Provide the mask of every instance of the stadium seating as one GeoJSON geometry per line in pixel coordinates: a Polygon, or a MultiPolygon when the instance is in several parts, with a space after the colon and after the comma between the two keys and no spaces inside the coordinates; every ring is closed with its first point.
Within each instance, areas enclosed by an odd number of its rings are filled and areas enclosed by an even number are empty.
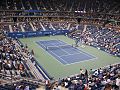
{"type": "Polygon", "coordinates": [[[0,40],[1,44],[1,50],[0,57],[1,55],[0,60],[1,64],[1,68],[0,70],[1,74],[5,75],[4,78],[10,77],[13,76],[17,78],[24,77],[34,78],[29,69],[24,60],[24,58],[21,54],[16,43],[14,39],[10,38],[8,38],[3,35],[2,37],[1,35],[1,42],[0,40]]]}
{"type": "Polygon", "coordinates": [[[29,35],[24,35],[28,33],[33,37],[38,35],[35,33],[39,33],[38,36],[43,36],[48,35],[57,35],[57,31],[61,34],[68,36],[70,38],[75,39],[76,37],[80,37],[82,41],[83,45],[88,45],[104,51],[116,57],[120,57],[120,6],[117,0],[0,0],[0,39],[0,90],[35,90],[42,83],[46,90],[60,90],[60,87],[64,87],[65,89],[72,90],[108,90],[106,89],[120,90],[120,63],[115,64],[103,67],[98,69],[92,70],[85,70],[85,68],[81,69],[79,74],[66,77],[67,78],[62,78],[58,80],[54,80],[37,61],[34,57],[34,50],[29,51],[29,46],[23,44],[19,41],[15,35],[16,32],[19,35],[25,33],[25,34],[21,36],[22,38],[29,37],[29,35]],[[65,31],[65,30],[69,31],[69,34],[65,32],[59,32],[60,31],[65,31]],[[13,37],[8,37],[12,32],[13,37]],[[31,35],[32,34],[28,32],[31,32],[36,35],[31,35]],[[51,32],[55,32],[53,33],[51,34],[51,32]]]}
{"type": "Polygon", "coordinates": [[[92,0],[88,0],[90,1],[88,2],[85,0],[78,0],[71,2],[68,0],[55,1],[51,0],[44,1],[40,0],[33,1],[33,0],[26,1],[26,0],[7,0],[4,2],[1,1],[2,5],[0,8],[2,9],[15,10],[39,10],[43,11],[41,10],[46,11],[46,10],[49,11],[47,10],[52,11],[76,11],[95,12],[110,13],[118,13],[120,12],[118,3],[114,1],[113,3],[112,0],[109,1],[105,0],[99,1],[101,0],[94,0],[92,3],[92,0]]]}
{"type": "Polygon", "coordinates": [[[86,70],[83,71],[83,69],[80,69],[80,74],[76,75],[75,75],[61,79],[60,79],[57,81],[53,83],[48,83],[46,86],[47,89],[59,89],[61,86],[69,89],[70,90],[79,90],[77,89],[82,90],[107,90],[105,89],[111,90],[109,89],[119,90],[119,88],[117,82],[119,82],[120,78],[119,74],[119,70],[120,64],[116,64],[114,65],[110,65],[103,68],[101,68],[94,70],[91,69],[89,72],[86,70]]]}
{"type": "Polygon", "coordinates": [[[112,30],[114,29],[103,28],[99,28],[95,26],[87,26],[87,28],[83,33],[82,31],[83,35],[82,33],[80,36],[78,32],[72,34],[72,37],[76,37],[77,36],[82,37],[82,41],[83,40],[85,44],[96,47],[97,48],[107,52],[116,56],[120,56],[120,51],[119,46],[117,49],[117,45],[119,45],[120,40],[119,36],[120,32],[118,31],[112,30]]]}

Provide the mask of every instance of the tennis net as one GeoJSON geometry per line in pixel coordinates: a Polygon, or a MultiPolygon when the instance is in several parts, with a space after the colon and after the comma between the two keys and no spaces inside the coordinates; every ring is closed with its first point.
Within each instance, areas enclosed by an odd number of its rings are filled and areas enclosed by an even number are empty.
{"type": "Polygon", "coordinates": [[[48,46],[47,45],[46,50],[53,50],[60,49],[71,48],[73,46],[69,45],[61,45],[59,46],[48,46]]]}

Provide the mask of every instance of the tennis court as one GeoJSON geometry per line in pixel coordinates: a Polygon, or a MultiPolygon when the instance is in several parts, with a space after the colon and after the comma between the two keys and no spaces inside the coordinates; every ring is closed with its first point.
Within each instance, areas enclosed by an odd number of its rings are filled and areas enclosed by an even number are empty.
{"type": "Polygon", "coordinates": [[[61,63],[65,65],[68,65],[78,63],[82,61],[95,60],[96,58],[96,57],[79,49],[75,47],[71,46],[73,45],[68,45],[68,44],[60,40],[44,40],[36,42],[38,44],[46,51],[55,58],[61,63]]]}
{"type": "MultiPolygon", "coordinates": [[[[56,79],[66,77],[72,75],[78,74],[80,70],[80,68],[84,68],[88,70],[92,69],[90,68],[94,69],[106,66],[111,64],[118,63],[120,62],[120,58],[118,57],[113,56],[101,50],[99,50],[96,48],[86,45],[85,45],[84,49],[83,47],[77,47],[78,50],[76,51],[82,52],[82,51],[88,55],[88,54],[92,56],[96,57],[98,58],[94,58],[90,60],[90,58],[87,60],[84,59],[84,60],[80,58],[76,63],[76,60],[73,58],[76,56],[74,55],[73,55],[74,57],[71,57],[69,61],[68,60],[69,65],[67,64],[61,64],[61,62],[52,55],[48,52],[49,50],[50,52],[51,48],[46,51],[42,46],[41,48],[40,41],[44,41],[43,42],[45,47],[45,44],[48,48],[50,44],[51,47],[51,41],[51,40],[55,40],[57,41],[52,41],[55,45],[54,47],[58,46],[58,45],[62,46],[60,45],[65,45],[65,42],[67,45],[71,45],[75,43],[75,41],[74,40],[62,35],[55,35],[57,36],[43,37],[26,38],[23,38],[19,40],[25,45],[27,44],[27,45],[29,48],[29,50],[34,50],[35,54],[35,57],[36,59],[39,63],[46,71],[49,75],[54,77],[56,79]],[[75,64],[72,64],[71,60],[73,60],[73,63],[75,64]],[[45,41],[49,42],[50,43],[46,43],[45,41]],[[39,42],[39,44],[38,44],[35,42],[39,42]]],[[[73,49],[72,52],[70,48],[70,52],[74,54],[78,52],[73,53],[73,49]]],[[[54,52],[57,50],[51,50],[54,52]]],[[[56,53],[60,53],[61,56],[61,53],[59,52],[56,53]]],[[[69,51],[69,48],[65,48],[68,49],[69,51]]],[[[59,48],[58,51],[60,50],[59,48]]],[[[82,56],[83,57],[86,55],[82,56]]],[[[70,57],[69,55],[68,57],[70,57]]]]}

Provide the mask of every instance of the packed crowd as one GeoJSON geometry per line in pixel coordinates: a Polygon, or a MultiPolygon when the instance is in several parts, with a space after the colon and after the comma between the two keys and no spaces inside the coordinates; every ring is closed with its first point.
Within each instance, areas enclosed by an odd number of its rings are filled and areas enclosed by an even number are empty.
{"type": "Polygon", "coordinates": [[[15,79],[26,78],[24,77],[29,78],[34,78],[34,77],[30,71],[29,67],[27,66],[25,62],[26,62],[24,57],[20,50],[19,51],[19,47],[15,39],[6,37],[6,36],[1,33],[0,36],[0,74],[3,76],[0,78],[9,79],[13,79],[17,80],[15,79]]]}
{"type": "MultiPolygon", "coordinates": [[[[12,32],[22,32],[21,28],[19,23],[15,23],[17,24],[11,25],[12,32]]],[[[9,28],[10,30],[10,27],[9,28]]]]}
{"type": "Polygon", "coordinates": [[[119,48],[120,42],[119,44],[120,40],[120,38],[119,34],[120,36],[120,32],[119,30],[115,30],[110,28],[106,28],[94,26],[89,25],[91,26],[87,26],[86,30],[85,30],[81,32],[75,32],[70,35],[70,37],[74,38],[76,37],[80,37],[81,41],[81,43],[87,44],[88,45],[93,46],[101,50],[107,51],[106,52],[116,56],[120,56],[120,46],[119,48]]]}
{"type": "MultiPolygon", "coordinates": [[[[38,78],[40,77],[46,79],[47,79],[40,70],[41,70],[40,67],[34,58],[34,51],[29,52],[28,49],[27,45],[25,46],[19,43],[20,42],[16,39],[11,38],[6,36],[4,33],[10,32],[21,32],[36,31],[59,30],[70,30],[71,34],[70,35],[71,38],[80,37],[82,43],[85,44],[96,47],[98,49],[106,51],[106,52],[116,56],[120,56],[120,30],[119,32],[120,26],[120,16],[116,14],[119,14],[120,14],[120,7],[116,0],[112,1],[113,0],[88,0],[90,1],[82,0],[73,0],[71,3],[71,0],[45,0],[47,1],[41,0],[4,0],[6,1],[1,0],[0,3],[1,3],[0,8],[0,14],[2,17],[0,17],[0,30],[0,79],[10,81],[10,82],[26,78],[31,78],[33,79],[39,75],[38,78]],[[24,16],[33,16],[50,16],[54,17],[55,16],[66,17],[70,16],[75,18],[63,19],[55,18],[35,17],[37,18],[25,17],[24,19],[24,16]],[[91,24],[98,25],[103,25],[105,24],[104,20],[112,20],[117,23],[115,23],[110,25],[106,28],[91,25],[91,24]],[[32,64],[32,68],[34,68],[31,72],[30,67],[28,63],[28,58],[32,64]],[[16,21],[14,21],[12,17],[10,17],[9,16],[21,16],[16,18],[16,21]],[[18,22],[16,23],[8,24],[4,24],[4,25],[1,23],[8,22],[18,22]],[[39,13],[38,11],[54,11],[50,13],[43,12],[39,13]],[[79,22],[78,21],[78,16],[82,17],[81,18],[79,22]],[[12,11],[3,11],[5,10],[14,10],[12,11]],[[33,12],[35,13],[29,13],[29,11],[33,12]],[[87,25],[86,26],[86,30],[84,25],[83,24],[87,25]],[[18,12],[17,10],[23,10],[18,12]],[[113,13],[117,15],[112,15],[112,13],[113,13]],[[35,77],[33,73],[37,75],[35,77]],[[23,23],[19,23],[19,21],[21,22],[23,23]],[[2,30],[4,30],[3,34],[2,30]],[[3,16],[7,16],[9,17],[6,17],[3,16]],[[53,12],[56,11],[58,12],[53,12]],[[45,21],[47,22],[42,22],[45,21]],[[56,21],[58,22],[53,22],[56,21]]],[[[48,82],[46,82],[46,90],[61,90],[60,86],[61,87],[64,87],[69,89],[70,90],[112,90],[110,89],[116,90],[120,90],[120,64],[115,64],[117,65],[111,65],[107,67],[94,70],[91,69],[90,71],[80,69],[80,74],[74,76],[61,79],[52,83],[48,82]]],[[[35,89],[38,85],[25,81],[22,81],[9,87],[9,85],[7,85],[8,88],[12,88],[17,90],[22,89],[28,90],[32,88],[33,89],[34,88],[35,89]]],[[[5,89],[3,85],[0,88],[0,90],[5,89]]],[[[0,84],[2,84],[2,81],[0,81],[0,84]]]]}
{"type": "Polygon", "coordinates": [[[93,25],[86,25],[86,29],[85,30],[85,25],[80,24],[73,22],[74,23],[62,22],[31,22],[25,23],[25,22],[23,23],[19,23],[21,24],[17,23],[12,25],[2,25],[1,29],[3,29],[8,32],[20,32],[35,31],[39,31],[56,30],[69,30],[71,32],[70,37],[74,38],[76,37],[80,37],[82,39],[82,43],[86,43],[85,44],[93,46],[97,48],[105,51],[116,56],[120,56],[120,43],[119,45],[120,40],[119,33],[120,35],[119,26],[117,27],[119,28],[112,27],[114,26],[110,27],[104,27],[106,28],[102,27],[93,25]]]}
{"type": "Polygon", "coordinates": [[[32,24],[36,31],[42,31],[43,29],[41,25],[40,26],[40,22],[32,22],[32,24]]]}
{"type": "MultiPolygon", "coordinates": [[[[46,1],[38,0],[32,1],[34,0],[25,1],[27,0],[7,0],[5,1],[1,0],[0,3],[1,3],[0,10],[0,14],[2,17],[1,16],[0,21],[4,21],[5,22],[8,18],[8,21],[12,21],[12,18],[9,16],[18,16],[20,18],[27,18],[23,16],[25,16],[29,17],[33,16],[34,18],[38,16],[41,20],[45,17],[50,17],[49,20],[52,17],[56,18],[57,17],[58,19],[62,17],[62,18],[66,18],[71,17],[72,20],[73,16],[75,18],[79,18],[79,17],[83,18],[92,19],[94,18],[96,21],[96,19],[111,20],[111,19],[114,20],[120,21],[120,8],[118,2],[117,4],[117,0],[108,0],[110,1],[105,0],[99,1],[101,0],[93,0],[95,1],[88,0],[90,1],[82,0],[77,1],[79,0],[74,1],[74,0],[72,2],[69,0],[64,1],[64,0],[57,1],[51,0],[46,1]],[[39,16],[44,16],[40,18],[39,16]],[[9,17],[4,17],[4,16],[8,16],[9,17]],[[6,11],[7,10],[9,11],[6,11]]],[[[27,20],[21,20],[25,22],[27,20]]],[[[100,23],[98,20],[97,23],[100,23]]],[[[18,20],[19,21],[22,19],[18,20]]]]}
{"type": "MultiPolygon", "coordinates": [[[[34,58],[33,57],[34,51],[32,50],[33,51],[28,51],[28,49],[27,45],[25,46],[22,45],[19,41],[19,40],[8,37],[4,33],[6,33],[5,30],[3,34],[2,30],[0,33],[0,79],[7,80],[9,80],[6,82],[8,82],[24,79],[35,79],[35,77],[38,77],[38,80],[45,80],[43,79],[42,78],[41,72],[37,69],[40,69],[38,65],[38,63],[36,63],[34,58]],[[37,76],[38,74],[39,76],[39,77],[37,76]],[[33,68],[31,68],[32,66],[33,68]],[[30,70],[32,69],[32,71],[30,70]],[[39,68],[36,68],[37,67],[39,68]]],[[[1,81],[0,83],[2,83],[1,81]]]]}
{"type": "MultiPolygon", "coordinates": [[[[120,88],[120,64],[115,64],[117,65],[111,65],[107,67],[103,68],[100,68],[96,70],[92,70],[92,69],[89,71],[85,70],[84,72],[81,68],[80,70],[80,74],[75,76],[69,77],[62,79],[58,79],[60,80],[53,82],[55,83],[46,83],[46,90],[52,90],[50,89],[56,90],[60,90],[61,87],[64,87],[69,89],[70,90],[109,90],[107,89],[119,90],[120,88]]],[[[18,76],[17,79],[21,77],[26,77],[26,73],[27,75],[29,74],[25,72],[26,70],[26,66],[23,59],[21,54],[20,53],[18,48],[17,48],[15,40],[11,38],[7,38],[7,37],[1,34],[0,36],[1,38],[0,46],[1,50],[0,59],[0,72],[3,73],[7,74],[8,76],[12,74],[18,76]]],[[[13,88],[20,89],[21,89],[25,88],[29,90],[30,86],[31,87],[33,88],[38,87],[36,85],[33,87],[33,84],[29,84],[25,81],[26,84],[23,85],[23,81],[22,84],[17,84],[17,86],[11,87],[13,88]]],[[[11,88],[9,85],[8,86],[7,88],[11,88]]],[[[7,78],[5,75],[4,79],[7,78]]],[[[2,86],[1,87],[2,89],[2,86]]]]}
{"type": "Polygon", "coordinates": [[[35,89],[39,87],[39,83],[31,82],[32,81],[21,80],[23,81],[16,82],[12,84],[10,84],[0,85],[0,90],[37,90],[35,89]]]}
{"type": "Polygon", "coordinates": [[[34,56],[34,52],[33,50],[29,51],[27,45],[23,45],[18,39],[14,39],[6,36],[7,32],[2,29],[1,28],[0,35],[0,90],[8,90],[12,88],[17,89],[15,90],[20,90],[24,88],[24,90],[30,90],[27,88],[31,88],[33,89],[37,87],[39,85],[35,83],[42,83],[45,79],[51,78],[49,77],[47,77],[47,73],[45,72],[44,72],[43,68],[40,67],[39,63],[35,60],[34,56]],[[34,84],[33,82],[34,80],[35,82],[34,84]],[[29,82],[30,80],[31,82],[31,83],[29,82]],[[23,81],[26,80],[28,81],[23,81]],[[26,88],[28,89],[25,89],[26,88]]]}
{"type": "Polygon", "coordinates": [[[94,70],[90,69],[89,71],[81,69],[80,68],[80,73],[77,75],[61,79],[58,80],[53,83],[52,82],[48,82],[46,85],[46,90],[61,90],[61,86],[62,87],[68,88],[68,90],[119,90],[120,88],[120,64],[116,64],[114,65],[110,65],[103,68],[101,68],[94,70]]]}
{"type": "MultiPolygon", "coordinates": [[[[68,29],[72,30],[76,30],[78,28],[79,29],[78,25],[79,27],[79,25],[75,23],[61,22],[24,22],[22,23],[17,23],[13,24],[15,23],[11,24],[1,25],[2,26],[1,29],[3,29],[8,32],[21,32],[36,31],[42,31],[57,30],[70,30],[68,29]]],[[[81,24],[82,28],[83,28],[83,27],[81,24]]]]}
{"type": "Polygon", "coordinates": [[[72,0],[74,1],[67,0],[63,1],[65,0],[59,0],[61,1],[57,0],[58,1],[50,0],[45,1],[41,0],[37,0],[33,1],[34,0],[25,1],[27,0],[7,0],[5,1],[1,0],[0,4],[1,3],[0,9],[5,10],[34,10],[49,11],[73,11],[88,12],[96,12],[111,13],[118,13],[120,12],[119,7],[117,1],[118,0],[114,0],[114,3],[113,0],[108,0],[110,1],[104,0],[93,0],[95,1],[89,0],[90,1],[82,0],[74,0],[76,1],[72,0]]]}

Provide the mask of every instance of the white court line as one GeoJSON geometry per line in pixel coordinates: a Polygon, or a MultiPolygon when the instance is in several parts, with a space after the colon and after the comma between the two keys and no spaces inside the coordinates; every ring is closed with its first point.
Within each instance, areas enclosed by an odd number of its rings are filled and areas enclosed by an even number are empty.
{"type": "MultiPolygon", "coordinates": [[[[89,52],[86,52],[79,48],[75,48],[79,51],[78,52],[82,53],[87,56],[90,57],[90,54],[93,58],[97,58],[97,57],[93,55],[88,53],[89,52]]],[[[74,48],[74,47],[73,46],[73,48],[74,48]]]]}
{"type": "MultiPolygon", "coordinates": [[[[62,63],[57,59],[58,62],[61,63],[62,65],[66,66],[66,65],[72,65],[72,64],[76,64],[82,62],[93,60],[97,59],[97,57],[91,54],[88,53],[78,48],[75,48],[73,47],[73,48],[78,50],[79,53],[78,54],[83,53],[84,55],[87,55],[88,57],[90,57],[90,55],[93,56],[93,58],[92,59],[87,59],[87,60],[78,61],[79,62],[69,63],[63,60],[60,55],[60,57],[54,53],[52,52],[52,53],[63,61],[66,62],[67,64],[64,64],[62,63]],[[82,51],[81,53],[80,51],[82,51]],[[95,57],[95,58],[94,57],[95,57]]],[[[52,56],[52,57],[56,59],[53,55],[50,54],[48,51],[47,53],[52,56]]],[[[50,40],[39,40],[39,41],[50,41],[50,40]]],[[[45,51],[46,50],[41,47],[45,51]]],[[[66,56],[69,56],[70,54],[69,55],[66,55],[66,56]]],[[[61,40],[59,40],[59,43],[61,40]]],[[[66,43],[62,41],[63,43],[66,43]]],[[[42,44],[42,46],[45,46],[42,44]]],[[[65,55],[62,55],[62,56],[65,56],[65,55]]],[[[39,42],[41,44],[41,42],[39,42]]],[[[73,55],[75,55],[74,53],[73,55]]],[[[67,44],[70,45],[70,44],[67,44]]],[[[40,48],[40,45],[39,45],[40,48]]],[[[53,40],[54,40],[54,39],[53,40]]],[[[57,40],[56,40],[57,41],[57,40]]],[[[50,51],[51,52],[51,51],[50,51]]],[[[66,52],[66,51],[65,51],[66,52]]],[[[67,52],[68,53],[68,52],[67,52]]]]}
{"type": "MultiPolygon", "coordinates": [[[[75,47],[75,48],[73,47],[73,49],[77,49],[79,53],[78,54],[80,54],[81,53],[89,57],[89,58],[91,57],[92,59],[82,60],[82,61],[78,61],[78,62],[70,63],[70,64],[66,64],[65,66],[67,65],[76,64],[76,63],[85,62],[85,61],[95,60],[99,58],[80,49],[75,47]],[[91,55],[91,56],[90,56],[91,55]]],[[[62,57],[62,56],[69,56],[70,54],[69,55],[63,55],[61,56],[62,57]]],[[[63,41],[60,40],[59,41],[63,42],[63,41]]],[[[66,52],[63,48],[64,51],[66,52]]],[[[68,45],[70,45],[69,43],[68,45]]],[[[75,55],[74,53],[73,55],[75,55]]],[[[65,42],[64,42],[65,43],[65,42]]]]}
{"type": "Polygon", "coordinates": [[[80,61],[74,62],[75,63],[71,63],[64,65],[66,66],[74,64],[77,64],[81,62],[91,61],[97,59],[95,58],[91,58],[93,59],[88,59],[80,61]]]}
{"type": "MultiPolygon", "coordinates": [[[[70,53],[61,48],[58,49],[60,49],[69,55],[70,53]]],[[[61,56],[60,55],[60,57],[61,57],[61,56]]]]}
{"type": "MultiPolygon", "coordinates": [[[[37,41],[38,43],[41,42],[39,43],[44,42],[48,43],[47,47],[50,46],[58,46],[54,43],[57,43],[58,45],[58,41],[61,45],[63,43],[64,46],[66,43],[62,41],[54,39],[50,39],[50,40],[41,40],[37,41]],[[57,41],[55,42],[53,42],[53,41],[57,41]],[[52,41],[51,43],[50,41],[51,41],[52,41]],[[50,44],[52,45],[49,45],[50,44]]],[[[45,46],[45,45],[44,44],[44,46],[45,46]]]]}
{"type": "MultiPolygon", "coordinates": [[[[75,48],[73,46],[74,50],[76,48],[78,51],[78,52],[86,54],[88,56],[89,55],[90,57],[90,55],[96,58],[97,58],[97,57],[93,55],[88,53],[88,52],[83,51],[82,49],[78,48],[75,47],[75,48]],[[81,51],[83,52],[80,52],[81,51]]],[[[68,45],[71,45],[69,44],[68,44],[63,41],[55,39],[52,39],[48,40],[38,40],[41,41],[53,41],[51,40],[56,41],[57,41],[61,43],[61,42],[64,43],[68,45]]],[[[64,51],[66,52],[65,49],[64,51]]],[[[41,43],[40,42],[40,44],[41,44],[41,43]]],[[[54,46],[55,46],[55,45],[54,44],[54,46]]],[[[61,48],[60,47],[60,49],[61,49],[61,48]]],[[[68,53],[68,52],[67,51],[67,53],[68,53]]]]}
{"type": "MultiPolygon", "coordinates": [[[[69,55],[72,55],[70,53],[61,48],[58,48],[65,52],[69,55]]],[[[66,45],[67,44],[68,46],[68,44],[60,40],[57,41],[60,43],[64,43],[66,45]]],[[[70,46],[72,47],[71,44],[70,46]]],[[[63,56],[63,55],[62,54],[62,56],[63,56]]],[[[60,57],[61,57],[61,56],[60,55],[60,57]]]]}
{"type": "MultiPolygon", "coordinates": [[[[73,48],[78,50],[79,52],[82,51],[81,53],[85,52],[84,53],[84,54],[88,54],[96,58],[99,58],[94,55],[90,54],[87,52],[79,48],[75,47],[73,47],[73,48]]],[[[71,44],[66,43],[69,45],[71,44]]],[[[62,42],[63,42],[63,41],[62,40],[62,42]]]]}
{"type": "Polygon", "coordinates": [[[49,41],[58,41],[55,39],[52,39],[48,40],[38,40],[41,41],[46,41],[44,42],[49,41]]]}
{"type": "MultiPolygon", "coordinates": [[[[61,58],[62,57],[56,54],[52,51],[50,51],[50,52],[60,59],[65,63],[68,64],[68,62],[61,58]]],[[[60,49],[68,54],[70,54],[64,50],[60,48],[60,49]]],[[[40,41],[39,43],[44,47],[45,47],[40,41]]],[[[48,52],[49,54],[55,58],[55,57],[48,52]]],[[[63,64],[63,63],[59,61],[59,62],[63,64]]],[[[49,41],[48,39],[47,41],[49,41]]],[[[57,41],[57,40],[56,39],[56,41],[57,41]]],[[[57,61],[58,61],[58,60],[57,59],[57,61]]],[[[65,65],[65,64],[64,63],[64,65],[65,65]]]]}
{"type": "MultiPolygon", "coordinates": [[[[76,55],[81,53],[87,56],[90,58],[91,57],[92,59],[86,59],[86,60],[82,60],[82,61],[81,60],[80,61],[77,61],[73,63],[68,63],[66,60],[67,64],[65,64],[65,67],[66,65],[72,65],[72,64],[76,64],[82,62],[93,60],[97,59],[97,57],[92,57],[89,55],[83,52],[80,52],[79,49],[77,49],[79,51],[79,53],[76,53],[76,54],[71,54],[70,53],[68,55],[63,55],[59,57],[63,57],[64,56],[76,55]]],[[[63,51],[67,52],[63,48],[63,51]]],[[[62,49],[61,49],[62,50],[62,49]]],[[[68,53],[68,52],[67,53],[68,53]]]]}
{"type": "Polygon", "coordinates": [[[42,44],[41,43],[41,42],[36,43],[42,45],[46,50],[46,46],[42,44]]]}
{"type": "MultiPolygon", "coordinates": [[[[66,53],[69,54],[71,53],[69,53],[63,49],[58,47],[59,49],[60,50],[61,50],[66,53]]],[[[53,54],[54,54],[59,57],[62,57],[58,55],[53,52],[53,54]]],[[[60,39],[59,41],[56,41],[60,43],[60,39]]],[[[53,44],[51,44],[54,46],[57,46],[53,44]]],[[[51,51],[50,50],[50,52],[51,52],[51,51]]]]}
{"type": "Polygon", "coordinates": [[[39,40],[40,43],[40,41],[43,42],[50,42],[51,45],[51,42],[49,41],[55,41],[59,42],[59,41],[55,39],[51,39],[49,40],[39,40]]]}
{"type": "MultiPolygon", "coordinates": [[[[95,57],[89,54],[89,53],[86,53],[86,52],[81,52],[83,54],[89,57],[88,57],[97,58],[97,57],[95,57]]],[[[80,52],[80,51],[79,51],[80,52]]]]}
{"type": "Polygon", "coordinates": [[[97,57],[96,56],[89,53],[79,48],[76,48],[79,50],[83,52],[85,53],[83,54],[88,54],[96,58],[99,58],[97,57]]]}
{"type": "MultiPolygon", "coordinates": [[[[81,53],[89,57],[92,57],[93,59],[96,58],[97,60],[97,57],[85,52],[82,50],[78,48],[75,48],[78,50],[79,54],[81,53]],[[80,53],[80,51],[81,51],[81,52],[80,53]]],[[[76,54],[71,54],[63,49],[61,48],[60,47],[61,50],[67,53],[69,54],[67,55],[63,55],[59,57],[65,56],[74,55],[76,54]]],[[[74,46],[73,49],[75,49],[74,46]]],[[[60,41],[60,40],[59,39],[59,41],[60,41]]]]}
{"type": "Polygon", "coordinates": [[[63,45],[68,44],[60,40],[57,41],[61,44],[65,44],[63,45]]]}
{"type": "Polygon", "coordinates": [[[72,55],[76,55],[81,53],[70,54],[69,52],[69,55],[61,55],[60,57],[72,55]]]}
{"type": "MultiPolygon", "coordinates": [[[[81,50],[82,52],[80,53],[82,53],[90,58],[91,57],[93,59],[86,59],[89,60],[95,60],[99,58],[91,54],[87,53],[82,50],[78,48],[78,50],[81,50]],[[91,55],[91,56],[90,57],[90,55],[91,55]]],[[[80,52],[81,51],[79,51],[79,52],[80,52]]],[[[83,61],[84,61],[84,60],[83,59],[83,61]]]]}
{"type": "MultiPolygon", "coordinates": [[[[96,58],[98,57],[93,58],[92,56],[92,59],[88,59],[84,60],[80,61],[82,60],[78,61],[75,61],[77,62],[65,64],[65,66],[75,64],[82,62],[94,60],[98,59],[96,58]]],[[[82,52],[78,52],[80,53],[66,55],[63,55],[60,57],[65,56],[76,55],[81,53],[86,54],[82,52]]]]}
{"type": "MultiPolygon", "coordinates": [[[[70,54],[70,53],[61,48],[59,48],[70,55],[73,55],[83,53],[79,51],[81,50],[77,49],[76,53],[78,50],[79,53],[70,54]]],[[[74,49],[75,49],[75,48],[71,46],[72,47],[71,50],[74,49]]],[[[61,55],[64,56],[68,56],[66,55],[61,55]]]]}
{"type": "MultiPolygon", "coordinates": [[[[43,49],[45,51],[51,56],[56,59],[56,58],[47,51],[44,49],[39,45],[39,47],[43,49]]],[[[65,61],[61,58],[57,56],[59,55],[56,56],[61,59],[62,59],[63,62],[67,63],[69,63],[65,61]]],[[[63,65],[66,65],[64,64],[57,59],[57,61],[63,65]]],[[[40,43],[43,47],[44,47],[44,45],[40,43]]],[[[56,57],[55,53],[51,52],[55,55],[56,57]]]]}
{"type": "Polygon", "coordinates": [[[51,52],[56,56],[66,63],[67,64],[69,62],[65,61],[63,60],[65,59],[63,59],[56,54],[54,52],[50,51],[51,52]]]}
{"type": "MultiPolygon", "coordinates": [[[[52,44],[47,42],[51,41],[53,40],[38,40],[40,41],[35,41],[41,44],[43,43],[41,42],[47,43],[49,44],[47,45],[52,44]]],[[[44,44],[44,46],[45,46],[45,45],[44,44]]]]}

